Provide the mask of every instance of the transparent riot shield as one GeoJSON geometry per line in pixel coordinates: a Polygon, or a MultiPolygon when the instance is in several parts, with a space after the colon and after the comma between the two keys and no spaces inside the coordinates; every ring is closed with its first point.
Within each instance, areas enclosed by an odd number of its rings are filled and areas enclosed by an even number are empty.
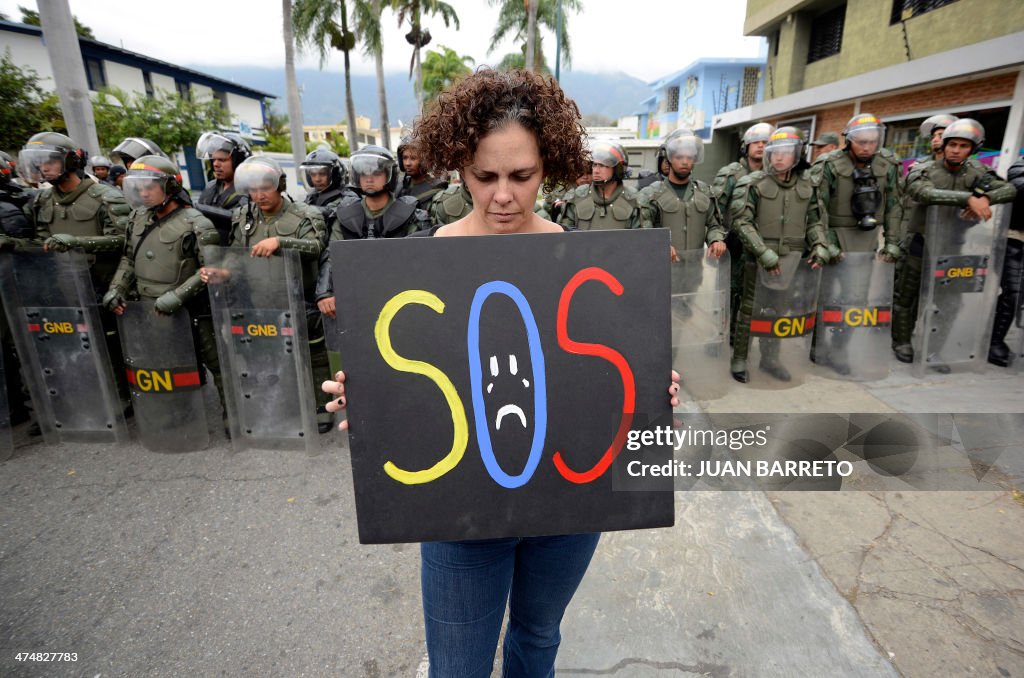
{"type": "Polygon", "coordinates": [[[672,264],[671,271],[672,296],[671,303],[673,367],[682,377],[682,387],[692,398],[702,400],[716,399],[725,395],[731,381],[728,377],[729,354],[728,343],[730,258],[727,251],[720,259],[708,258],[706,251],[702,249],[678,253],[681,261],[672,264]]]}
{"type": "Polygon", "coordinates": [[[761,268],[757,268],[757,284],[751,321],[751,344],[748,360],[750,385],[757,388],[778,389],[792,388],[803,383],[810,368],[810,348],[816,322],[818,293],[821,271],[812,269],[799,253],[794,252],[779,259],[781,274],[771,275],[761,268]]]}
{"type": "Polygon", "coordinates": [[[40,428],[48,445],[66,442],[126,442],[128,437],[106,344],[106,337],[85,257],[78,253],[45,253],[40,248],[0,256],[0,284],[3,294],[3,304],[22,364],[25,379],[40,428]]]}
{"type": "Polygon", "coordinates": [[[888,375],[891,337],[891,324],[894,275],[893,265],[880,261],[874,252],[852,252],[846,254],[842,262],[822,268],[814,351],[814,359],[820,369],[821,376],[861,381],[881,380],[888,375]]]}
{"type": "Polygon", "coordinates": [[[992,218],[982,222],[962,218],[962,211],[959,207],[932,206],[927,209],[924,260],[917,329],[914,340],[916,374],[923,375],[929,368],[938,370],[979,371],[985,366],[991,333],[995,304],[999,291],[999,274],[1001,270],[1010,213],[1009,206],[992,207],[992,218]]]}
{"type": "Polygon", "coordinates": [[[312,455],[319,450],[308,342],[300,260],[297,252],[288,250],[272,257],[252,257],[246,248],[206,247],[204,251],[206,266],[216,271],[208,284],[227,403],[233,448],[237,451],[251,447],[269,449],[304,449],[312,455]]]}
{"type": "Polygon", "coordinates": [[[205,449],[209,444],[209,435],[200,375],[189,314],[183,310],[171,316],[157,314],[151,299],[127,302],[125,312],[118,319],[126,372],[140,438],[143,446],[152,451],[167,452],[185,452],[205,449]]]}

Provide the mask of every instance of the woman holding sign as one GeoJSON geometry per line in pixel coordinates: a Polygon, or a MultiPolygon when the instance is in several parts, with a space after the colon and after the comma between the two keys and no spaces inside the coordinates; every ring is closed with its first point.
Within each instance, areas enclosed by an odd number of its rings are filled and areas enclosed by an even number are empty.
{"type": "MultiPolygon", "coordinates": [[[[540,217],[533,211],[541,183],[570,185],[589,169],[578,108],[552,79],[525,71],[498,72],[484,68],[441,94],[417,125],[414,134],[424,167],[435,174],[458,169],[474,203],[469,216],[423,233],[435,237],[563,232],[563,228],[540,217]]],[[[506,603],[511,611],[503,649],[503,676],[552,677],[559,643],[561,619],[588,566],[598,541],[599,534],[568,535],[452,542],[430,542],[421,544],[421,583],[431,677],[490,677],[506,603]]],[[[324,390],[339,397],[327,406],[333,412],[346,407],[343,372],[333,381],[324,382],[324,390]]],[[[673,406],[678,404],[678,375],[674,373],[669,391],[673,406]]]]}

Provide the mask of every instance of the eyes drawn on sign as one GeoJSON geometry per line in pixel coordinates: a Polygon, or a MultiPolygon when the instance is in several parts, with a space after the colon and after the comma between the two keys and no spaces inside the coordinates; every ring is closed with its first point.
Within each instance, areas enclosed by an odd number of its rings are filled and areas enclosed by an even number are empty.
{"type": "MultiPolygon", "coordinates": [[[[471,392],[477,441],[485,467],[496,483],[509,490],[527,484],[540,464],[547,428],[547,387],[544,355],[537,323],[528,301],[517,287],[505,281],[489,281],[477,289],[472,300],[467,331],[467,342],[471,392]],[[491,295],[504,295],[514,302],[525,326],[533,379],[521,378],[525,395],[533,391],[534,431],[527,461],[521,473],[513,476],[503,471],[494,454],[486,411],[479,329],[484,304],[491,295]]],[[[468,442],[468,422],[463,402],[451,380],[444,372],[432,364],[399,356],[392,346],[389,326],[401,309],[410,304],[424,305],[439,314],[444,314],[445,304],[436,295],[424,290],[406,290],[392,297],[383,307],[375,324],[374,334],[379,351],[385,362],[396,371],[422,375],[432,380],[442,393],[450,410],[454,430],[452,445],[448,453],[431,467],[414,471],[399,468],[389,460],[384,465],[384,472],[397,482],[408,485],[429,483],[452,471],[463,458],[468,442]]],[[[571,354],[599,357],[613,364],[619,372],[624,394],[620,424],[615,437],[600,459],[587,471],[576,471],[568,467],[560,451],[555,451],[552,462],[565,479],[578,484],[589,483],[603,475],[623,448],[633,420],[636,392],[632,369],[621,354],[605,345],[577,342],[569,338],[567,327],[569,308],[575,291],[587,281],[601,281],[615,296],[622,296],[624,289],[620,282],[603,268],[591,267],[578,271],[562,290],[557,311],[557,334],[559,347],[571,354]]],[[[519,404],[510,402],[500,405],[495,416],[494,429],[499,430],[504,418],[512,414],[527,428],[527,414],[519,404]]],[[[496,379],[500,373],[497,356],[491,356],[489,362],[491,377],[496,379]]],[[[509,371],[513,377],[518,375],[518,360],[514,354],[509,354],[509,371]]],[[[487,393],[492,393],[493,380],[487,386],[487,393]]]]}

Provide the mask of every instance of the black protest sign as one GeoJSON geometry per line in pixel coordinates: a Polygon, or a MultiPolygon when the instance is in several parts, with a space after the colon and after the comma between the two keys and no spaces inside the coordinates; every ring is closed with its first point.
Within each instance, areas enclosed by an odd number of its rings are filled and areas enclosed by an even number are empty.
{"type": "Polygon", "coordinates": [[[669,414],[670,346],[668,232],[655,230],[333,242],[331,248],[341,356],[346,375],[352,463],[360,540],[363,544],[529,536],[669,526],[673,524],[672,492],[613,491],[611,461],[622,451],[628,429],[669,414]]]}

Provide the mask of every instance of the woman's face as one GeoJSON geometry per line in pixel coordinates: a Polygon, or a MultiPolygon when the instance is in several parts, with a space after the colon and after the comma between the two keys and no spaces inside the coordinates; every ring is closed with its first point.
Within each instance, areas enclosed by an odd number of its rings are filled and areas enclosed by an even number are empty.
{"type": "Polygon", "coordinates": [[[481,139],[471,164],[463,170],[465,184],[473,199],[473,211],[487,231],[494,233],[515,233],[526,229],[533,219],[533,210],[543,176],[543,167],[535,134],[514,123],[502,129],[492,132],[481,139]]]}

